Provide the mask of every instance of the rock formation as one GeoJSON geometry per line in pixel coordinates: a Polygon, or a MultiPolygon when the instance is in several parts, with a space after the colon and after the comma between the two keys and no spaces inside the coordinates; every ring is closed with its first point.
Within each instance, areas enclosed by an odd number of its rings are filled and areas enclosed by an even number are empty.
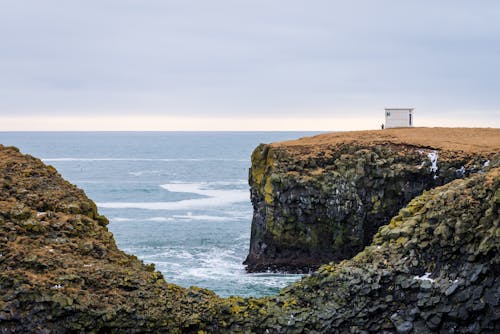
{"type": "MultiPolygon", "coordinates": [[[[264,298],[220,298],[210,291],[194,287],[186,289],[166,282],[154,268],[119,250],[106,226],[108,220],[98,214],[94,204],[83,192],[62,179],[55,169],[32,157],[23,155],[13,148],[0,146],[0,333],[135,332],[176,333],[325,333],[396,333],[496,333],[500,331],[500,217],[500,158],[493,156],[487,167],[478,166],[477,173],[425,192],[415,198],[375,234],[371,244],[351,259],[321,266],[318,271],[285,289],[275,296],[264,298]]],[[[465,165],[466,173],[477,163],[473,156],[471,165],[465,165]]]]}
{"type": "Polygon", "coordinates": [[[457,180],[416,197],[391,220],[390,224],[381,227],[374,237],[373,243],[350,260],[321,266],[318,271],[285,289],[276,297],[257,300],[242,300],[238,312],[239,317],[233,320],[233,329],[251,328],[256,332],[312,333],[492,333],[500,331],[500,167],[485,173],[479,173],[465,180],[457,180]]]}
{"type": "Polygon", "coordinates": [[[55,169],[30,156],[23,156],[14,148],[4,148],[0,146],[0,333],[44,333],[132,331],[170,332],[193,331],[213,322],[213,305],[219,298],[212,292],[200,288],[185,289],[165,282],[160,272],[155,271],[154,265],[145,265],[134,256],[125,254],[117,248],[113,236],[106,227],[107,219],[97,213],[95,204],[85,196],[84,192],[62,179],[55,169]]]}
{"type": "Polygon", "coordinates": [[[269,270],[306,272],[328,262],[351,258],[371,242],[373,236],[380,226],[387,224],[393,216],[413,198],[424,191],[483,170],[500,148],[500,131],[495,129],[442,129],[416,128],[327,134],[295,141],[258,146],[253,153],[249,179],[254,210],[251,235],[250,252],[245,262],[248,271],[264,271],[269,270]]]}

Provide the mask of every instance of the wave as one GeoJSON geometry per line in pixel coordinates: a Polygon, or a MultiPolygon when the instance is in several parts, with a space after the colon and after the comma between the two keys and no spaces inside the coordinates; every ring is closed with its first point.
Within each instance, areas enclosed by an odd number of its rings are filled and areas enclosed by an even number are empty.
{"type": "Polygon", "coordinates": [[[135,219],[128,218],[116,217],[112,217],[114,218],[109,218],[110,221],[115,222],[125,222],[132,221],[135,219]]]}
{"type": "Polygon", "coordinates": [[[225,216],[203,215],[194,215],[190,213],[184,215],[173,215],[170,217],[159,217],[137,218],[113,217],[109,219],[113,222],[128,222],[132,221],[139,222],[161,222],[184,221],[217,221],[215,222],[224,221],[232,221],[246,219],[248,219],[252,216],[245,216],[241,215],[237,216],[225,216]]]}
{"type": "Polygon", "coordinates": [[[161,217],[141,218],[130,218],[118,217],[114,217],[109,219],[113,222],[122,222],[137,221],[142,222],[140,221],[159,222],[163,222],[174,221],[175,219],[171,217],[161,217]]]}
{"type": "Polygon", "coordinates": [[[61,158],[42,158],[41,160],[45,162],[62,162],[93,161],[152,161],[175,162],[196,162],[219,161],[230,161],[247,162],[251,161],[248,159],[240,159],[218,158],[75,158],[63,157],[61,158]]]}
{"type": "Polygon", "coordinates": [[[229,249],[214,248],[210,249],[206,249],[193,256],[194,264],[184,269],[180,276],[185,278],[196,279],[214,279],[215,277],[230,276],[236,277],[241,276],[244,272],[244,267],[241,263],[241,259],[237,257],[234,251],[229,249]]]}
{"type": "Polygon", "coordinates": [[[171,192],[184,193],[194,193],[196,194],[214,197],[220,194],[220,192],[226,192],[236,190],[240,191],[242,189],[220,189],[220,187],[229,186],[238,186],[247,185],[247,180],[235,180],[233,181],[223,181],[201,182],[174,182],[160,185],[160,187],[166,190],[171,192]]]}
{"type": "Polygon", "coordinates": [[[217,221],[215,222],[224,221],[233,221],[237,219],[238,218],[232,217],[217,216],[205,215],[196,215],[189,214],[185,215],[173,215],[172,218],[188,221],[217,221]]]}
{"type": "Polygon", "coordinates": [[[178,249],[165,249],[167,250],[162,250],[162,252],[148,255],[141,256],[141,259],[146,260],[148,260],[158,258],[167,258],[188,259],[193,259],[194,255],[186,250],[178,249]]]}
{"type": "Polygon", "coordinates": [[[138,177],[144,175],[154,175],[167,174],[168,172],[169,171],[152,170],[150,171],[143,171],[129,172],[128,174],[132,176],[138,177]]]}
{"type": "Polygon", "coordinates": [[[301,278],[304,275],[296,274],[274,273],[246,273],[242,263],[242,259],[234,250],[216,247],[209,249],[193,249],[188,251],[179,249],[167,249],[157,253],[140,257],[146,261],[155,263],[158,269],[163,272],[167,279],[174,282],[202,282],[208,286],[223,280],[224,282],[248,287],[255,285],[268,288],[282,288],[288,284],[301,278]],[[178,263],[185,264],[179,267],[178,263]]]}
{"type": "Polygon", "coordinates": [[[196,183],[170,183],[161,185],[162,188],[171,192],[188,193],[192,193],[204,196],[204,198],[182,200],[171,202],[104,202],[96,203],[98,207],[104,208],[121,209],[134,209],[157,210],[191,210],[218,207],[236,203],[248,202],[250,198],[248,189],[214,189],[214,186],[233,185],[242,185],[243,180],[231,181],[196,183]]]}
{"type": "Polygon", "coordinates": [[[141,259],[148,263],[155,263],[157,270],[161,271],[167,281],[187,287],[192,285],[196,285],[217,290],[220,296],[239,295],[252,296],[257,292],[266,294],[275,293],[282,288],[304,276],[300,274],[272,273],[246,273],[242,263],[247,249],[247,242],[241,243],[243,235],[233,238],[228,244],[213,246],[186,246],[144,246],[126,249],[127,251],[136,254],[141,259]]]}

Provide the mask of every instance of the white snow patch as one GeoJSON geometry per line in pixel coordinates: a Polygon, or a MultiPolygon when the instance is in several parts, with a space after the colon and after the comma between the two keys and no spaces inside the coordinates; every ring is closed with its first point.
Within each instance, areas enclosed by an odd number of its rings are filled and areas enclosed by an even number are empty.
{"type": "Polygon", "coordinates": [[[52,289],[59,289],[63,288],[63,286],[59,284],[55,284],[57,285],[52,286],[52,289]]]}
{"type": "Polygon", "coordinates": [[[431,162],[431,166],[430,171],[436,173],[438,170],[437,164],[438,158],[438,151],[428,152],[427,156],[431,162]]]}
{"type": "Polygon", "coordinates": [[[490,160],[488,160],[484,163],[483,167],[485,168],[489,166],[490,162],[490,160]]]}
{"type": "Polygon", "coordinates": [[[465,174],[466,170],[464,166],[463,165],[460,169],[456,170],[457,175],[461,176],[462,178],[465,174]]]}
{"type": "Polygon", "coordinates": [[[426,272],[423,276],[415,276],[414,278],[415,280],[419,280],[426,281],[435,282],[435,280],[431,278],[430,277],[431,273],[430,272],[426,272]]]}

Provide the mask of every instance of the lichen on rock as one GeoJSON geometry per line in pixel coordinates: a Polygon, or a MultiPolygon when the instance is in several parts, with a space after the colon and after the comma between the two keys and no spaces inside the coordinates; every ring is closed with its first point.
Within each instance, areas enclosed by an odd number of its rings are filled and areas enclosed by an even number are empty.
{"type": "MultiPolygon", "coordinates": [[[[106,226],[107,220],[98,214],[94,204],[82,191],[64,180],[53,168],[46,166],[39,160],[0,145],[0,333],[63,333],[72,332],[105,333],[354,333],[419,333],[442,332],[467,333],[500,333],[500,225],[500,163],[494,155],[485,171],[483,161],[478,173],[427,191],[412,200],[375,233],[373,242],[351,259],[324,265],[312,274],[284,289],[277,295],[263,298],[219,297],[209,290],[195,287],[183,288],[167,282],[155,268],[119,250],[106,226]]],[[[314,160],[308,161],[288,173],[294,177],[273,173],[284,156],[270,149],[261,172],[253,176],[263,175],[260,184],[271,175],[273,202],[280,201],[279,190],[315,182],[315,191],[335,189],[336,196],[355,188],[351,183],[339,182],[338,187],[324,186],[318,176],[329,166],[314,165],[314,160]]],[[[296,196],[291,192],[285,196],[301,203],[300,209],[313,211],[318,203],[305,196],[296,196]]],[[[343,148],[348,156],[371,156],[371,150],[343,148]]],[[[321,236],[314,233],[305,235],[313,245],[321,242],[321,236]]],[[[271,229],[278,236],[289,228],[278,224],[271,229]]],[[[370,203],[376,203],[380,197],[370,193],[370,203]]],[[[285,222],[294,222],[293,210],[285,222]]],[[[346,230],[340,240],[348,237],[352,231],[346,230]]],[[[333,181],[341,177],[341,173],[332,175],[333,181]]],[[[350,165],[350,158],[338,165],[350,165]]],[[[383,202],[375,205],[383,211],[383,202]]],[[[273,218],[280,217],[270,209],[273,218]]],[[[391,172],[382,170],[381,175],[391,172]]]]}
{"type": "Polygon", "coordinates": [[[214,328],[214,304],[220,300],[213,292],[199,288],[185,289],[165,282],[161,274],[132,255],[128,255],[117,248],[113,236],[106,228],[107,219],[98,214],[95,204],[85,196],[84,192],[62,179],[53,167],[45,166],[40,160],[20,154],[17,149],[0,146],[0,333],[28,333],[105,332],[182,332],[214,328]]]}
{"type": "Polygon", "coordinates": [[[470,129],[486,135],[493,133],[493,144],[481,147],[480,137],[471,136],[472,132],[463,128],[457,133],[457,129],[402,129],[398,130],[355,132],[323,135],[290,142],[258,145],[253,154],[249,180],[254,211],[249,254],[245,262],[248,271],[264,271],[271,270],[295,272],[311,271],[324,263],[351,258],[371,242],[373,236],[379,227],[388,223],[392,217],[412,199],[424,191],[484,170],[484,164],[498,155],[500,131],[492,129],[470,129]],[[427,140],[437,146],[425,145],[425,141],[417,135],[433,137],[427,140]],[[453,140],[464,143],[462,149],[450,144],[453,140]],[[435,141],[441,136],[446,138],[441,144],[435,141]],[[466,145],[478,144],[472,149],[466,145]],[[409,132],[413,137],[405,139],[409,132]]]}

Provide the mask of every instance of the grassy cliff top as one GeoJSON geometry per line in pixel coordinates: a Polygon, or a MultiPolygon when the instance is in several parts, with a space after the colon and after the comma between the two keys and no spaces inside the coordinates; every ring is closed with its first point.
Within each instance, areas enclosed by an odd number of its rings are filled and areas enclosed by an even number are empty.
{"type": "Polygon", "coordinates": [[[480,153],[487,154],[498,153],[500,150],[500,129],[496,128],[399,128],[395,129],[327,133],[311,137],[306,137],[296,140],[273,143],[272,147],[290,150],[300,147],[316,148],[321,150],[328,146],[334,146],[353,142],[366,145],[389,144],[401,144],[435,149],[439,150],[460,151],[467,153],[480,153]]]}

